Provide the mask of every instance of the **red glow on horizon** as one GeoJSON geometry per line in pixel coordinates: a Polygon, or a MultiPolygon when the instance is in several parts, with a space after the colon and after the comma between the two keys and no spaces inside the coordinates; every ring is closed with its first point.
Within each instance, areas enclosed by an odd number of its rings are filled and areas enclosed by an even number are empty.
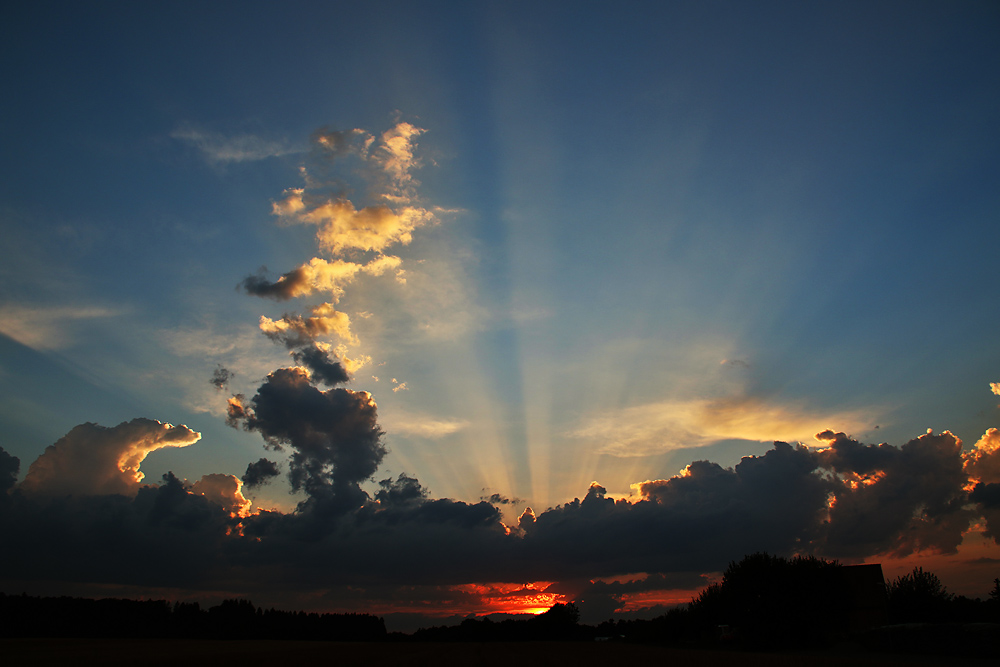
{"type": "Polygon", "coordinates": [[[552,582],[530,582],[523,584],[470,584],[452,587],[479,599],[480,608],[474,612],[478,615],[497,613],[520,614],[542,614],[558,602],[562,602],[562,595],[546,592],[552,582]]]}
{"type": "Polygon", "coordinates": [[[616,613],[625,613],[638,611],[654,607],[674,607],[689,604],[707,585],[696,589],[653,590],[627,594],[622,597],[621,604],[616,613]]]}

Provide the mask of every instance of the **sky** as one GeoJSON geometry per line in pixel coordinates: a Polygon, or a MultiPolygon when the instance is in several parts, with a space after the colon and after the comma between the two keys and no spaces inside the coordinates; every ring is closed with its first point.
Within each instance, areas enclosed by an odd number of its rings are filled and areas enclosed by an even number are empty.
{"type": "Polygon", "coordinates": [[[1000,9],[992,2],[691,3],[509,2],[376,2],[348,4],[312,2],[33,3],[9,9],[0,32],[0,376],[0,591],[203,600],[242,597],[282,608],[383,613],[391,628],[489,611],[531,611],[574,600],[589,623],[686,602],[732,561],[754,551],[881,563],[889,579],[922,565],[955,593],[985,597],[1000,566],[1000,312],[990,300],[1000,286],[995,255],[1000,236],[1000,9]]]}

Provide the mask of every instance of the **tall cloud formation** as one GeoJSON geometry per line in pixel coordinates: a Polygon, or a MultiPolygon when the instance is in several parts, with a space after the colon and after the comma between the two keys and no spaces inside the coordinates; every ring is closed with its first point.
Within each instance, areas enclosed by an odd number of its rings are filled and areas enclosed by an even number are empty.
{"type": "MultiPolygon", "coordinates": [[[[327,257],[317,256],[271,281],[265,269],[245,278],[239,286],[250,295],[282,301],[323,293],[327,301],[311,308],[311,316],[287,313],[277,320],[262,315],[259,328],[266,336],[288,348],[294,359],[326,384],[335,385],[349,379],[336,373],[333,347],[319,338],[333,336],[344,346],[360,343],[351,330],[350,316],[336,309],[348,286],[361,275],[380,276],[392,271],[399,282],[406,282],[401,258],[385,253],[392,246],[410,244],[414,230],[436,221],[433,211],[421,205],[412,171],[421,165],[415,153],[415,139],[425,131],[403,121],[377,137],[359,128],[348,132],[321,130],[313,136],[312,169],[302,168],[306,186],[286,190],[282,199],[273,203],[272,212],[284,224],[316,225],[317,249],[327,257]],[[349,159],[360,162],[362,174],[367,177],[372,204],[358,208],[343,194],[346,186],[331,175],[334,164],[349,159]]],[[[358,367],[364,362],[361,358],[340,365],[358,367]]]]}

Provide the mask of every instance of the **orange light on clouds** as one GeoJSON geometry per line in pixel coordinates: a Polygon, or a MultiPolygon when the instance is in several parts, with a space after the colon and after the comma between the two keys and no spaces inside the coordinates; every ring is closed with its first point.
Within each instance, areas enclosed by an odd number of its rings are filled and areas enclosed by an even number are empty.
{"type": "Polygon", "coordinates": [[[486,614],[497,613],[524,614],[542,614],[558,602],[563,602],[562,595],[546,592],[552,582],[532,582],[523,584],[470,584],[451,587],[479,600],[480,609],[468,613],[486,614]]]}

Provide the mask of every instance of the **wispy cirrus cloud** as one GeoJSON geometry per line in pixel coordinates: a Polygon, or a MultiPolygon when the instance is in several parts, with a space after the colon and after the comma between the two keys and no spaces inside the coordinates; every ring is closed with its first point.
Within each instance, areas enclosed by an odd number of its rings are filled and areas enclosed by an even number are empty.
{"type": "Polygon", "coordinates": [[[121,314],[119,310],[98,306],[29,306],[17,304],[0,305],[0,332],[24,345],[40,351],[62,349],[72,345],[73,339],[71,328],[74,323],[84,320],[112,317],[121,314]]]}
{"type": "MultiPolygon", "coordinates": [[[[383,425],[393,433],[409,435],[432,439],[438,439],[458,432],[470,426],[471,422],[461,419],[440,418],[426,413],[409,412],[396,409],[379,419],[383,425]]],[[[405,383],[395,385],[394,391],[405,384],[405,383]]]]}
{"type": "Polygon", "coordinates": [[[834,423],[849,431],[865,430],[875,423],[870,416],[857,411],[826,412],[792,404],[771,403],[757,398],[741,397],[737,398],[674,400],[651,403],[606,412],[589,418],[579,427],[569,432],[567,436],[600,444],[600,453],[622,457],[645,456],[682,448],[707,445],[722,440],[735,439],[759,441],[779,440],[793,442],[814,442],[813,436],[834,423]]]}
{"type": "Polygon", "coordinates": [[[210,164],[220,164],[258,161],[274,157],[303,152],[302,148],[295,148],[285,142],[266,139],[252,134],[243,134],[228,136],[221,133],[202,130],[191,126],[182,126],[171,132],[170,137],[187,143],[197,149],[210,164]]]}

